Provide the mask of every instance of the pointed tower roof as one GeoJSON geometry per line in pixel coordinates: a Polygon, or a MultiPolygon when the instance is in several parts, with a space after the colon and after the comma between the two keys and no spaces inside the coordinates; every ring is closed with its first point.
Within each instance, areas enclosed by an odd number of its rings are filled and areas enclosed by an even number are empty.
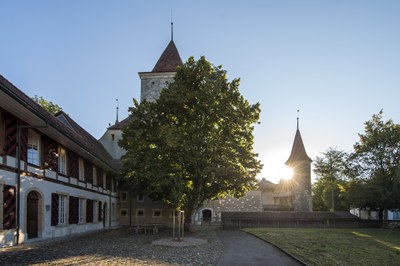
{"type": "Polygon", "coordinates": [[[288,159],[285,164],[289,166],[299,161],[307,161],[311,163],[312,159],[307,155],[302,139],[299,129],[297,128],[293,144],[291,153],[288,159]]]}
{"type": "Polygon", "coordinates": [[[154,73],[171,72],[175,72],[177,67],[183,64],[181,58],[177,49],[173,41],[172,39],[160,57],[152,71],[154,73]]]}

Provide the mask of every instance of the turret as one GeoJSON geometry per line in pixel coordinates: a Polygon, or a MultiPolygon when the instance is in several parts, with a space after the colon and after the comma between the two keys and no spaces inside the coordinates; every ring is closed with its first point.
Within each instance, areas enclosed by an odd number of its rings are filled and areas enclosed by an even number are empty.
{"type": "Polygon", "coordinates": [[[141,101],[145,100],[150,101],[154,101],[158,98],[160,94],[162,89],[168,87],[168,84],[172,82],[176,72],[178,66],[182,65],[182,61],[173,40],[171,40],[159,59],[151,72],[138,72],[141,80],[141,101]]]}
{"type": "Polygon", "coordinates": [[[300,132],[297,117],[297,128],[292,148],[291,153],[288,159],[285,164],[293,170],[293,180],[294,184],[293,199],[294,211],[312,211],[311,181],[311,165],[312,161],[310,157],[307,155],[300,132]]]}

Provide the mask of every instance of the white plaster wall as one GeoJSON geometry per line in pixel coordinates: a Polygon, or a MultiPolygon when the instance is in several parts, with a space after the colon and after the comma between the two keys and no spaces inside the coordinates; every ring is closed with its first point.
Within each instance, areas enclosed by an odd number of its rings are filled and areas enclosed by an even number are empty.
{"type": "MultiPolygon", "coordinates": [[[[39,213],[42,217],[42,224],[39,221],[38,236],[43,239],[79,233],[103,228],[103,221],[99,222],[67,225],[51,226],[51,197],[52,193],[60,193],[66,195],[100,201],[107,203],[107,212],[105,226],[115,226],[120,225],[116,217],[111,217],[111,210],[109,207],[113,202],[116,207],[118,206],[118,198],[110,197],[110,191],[104,190],[105,195],[95,191],[89,191],[85,189],[72,187],[65,184],[48,181],[40,178],[29,176],[21,176],[20,201],[20,244],[27,241],[25,232],[27,227],[26,222],[26,198],[28,193],[33,190],[38,191],[42,198],[41,202],[43,206],[39,207],[39,213]]],[[[2,169],[0,169],[0,182],[3,186],[8,185],[16,186],[16,173],[2,169]]],[[[0,246],[9,246],[14,244],[15,236],[15,230],[2,230],[0,233],[0,246]]],[[[68,178],[59,176],[58,179],[68,183],[68,178]]],[[[13,161],[13,157],[8,157],[7,164],[13,161]]],[[[49,172],[49,176],[55,179],[53,172],[49,172]]],[[[117,193],[112,193],[113,196],[117,193]]]]}
{"type": "Polygon", "coordinates": [[[118,141],[123,138],[122,137],[122,131],[120,130],[112,129],[108,129],[99,140],[105,148],[110,154],[114,159],[120,159],[126,152],[125,150],[118,145],[118,141]],[[112,134],[114,134],[114,140],[112,140],[112,134]]]}

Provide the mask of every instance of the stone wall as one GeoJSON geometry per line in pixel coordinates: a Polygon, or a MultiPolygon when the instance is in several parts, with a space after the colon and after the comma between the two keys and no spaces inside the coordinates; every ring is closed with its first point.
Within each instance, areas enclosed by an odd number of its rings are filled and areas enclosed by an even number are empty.
{"type": "Polygon", "coordinates": [[[159,73],[145,72],[141,72],[143,73],[139,73],[139,75],[141,79],[141,101],[145,100],[150,101],[155,101],[159,97],[161,90],[167,87],[169,83],[173,82],[173,79],[175,75],[175,72],[159,73]]]}
{"type": "Polygon", "coordinates": [[[226,229],[256,227],[266,227],[289,228],[379,228],[383,224],[379,221],[362,220],[347,212],[277,212],[272,211],[270,212],[249,212],[245,213],[241,212],[225,212],[221,213],[222,227],[226,229]]]}

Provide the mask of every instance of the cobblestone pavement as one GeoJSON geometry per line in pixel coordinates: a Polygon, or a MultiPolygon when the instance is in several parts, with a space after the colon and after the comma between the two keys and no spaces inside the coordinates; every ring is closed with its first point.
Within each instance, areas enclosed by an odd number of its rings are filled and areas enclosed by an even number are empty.
{"type": "Polygon", "coordinates": [[[171,237],[172,233],[170,230],[165,230],[157,234],[135,234],[134,231],[128,228],[114,229],[94,232],[76,236],[33,243],[12,247],[0,249],[0,265],[216,265],[223,251],[223,246],[216,234],[215,230],[211,228],[196,228],[195,232],[186,235],[207,240],[206,244],[195,246],[179,247],[175,247],[152,245],[153,241],[158,239],[171,237]]]}

